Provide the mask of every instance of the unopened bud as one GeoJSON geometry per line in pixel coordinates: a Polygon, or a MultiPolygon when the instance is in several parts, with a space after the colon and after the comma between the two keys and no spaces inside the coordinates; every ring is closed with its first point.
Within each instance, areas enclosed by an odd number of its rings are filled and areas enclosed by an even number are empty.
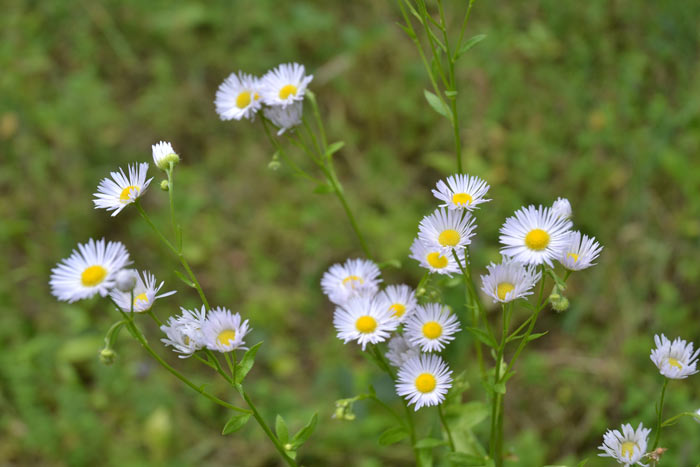
{"type": "Polygon", "coordinates": [[[160,184],[160,186],[161,190],[166,191],[170,190],[169,189],[169,184],[168,180],[162,180],[160,184]]]}
{"type": "Polygon", "coordinates": [[[128,292],[134,289],[136,285],[137,279],[137,274],[135,270],[131,269],[123,269],[117,273],[115,280],[117,289],[123,292],[128,292]]]}
{"type": "Polygon", "coordinates": [[[280,162],[276,160],[273,160],[268,163],[268,169],[274,171],[278,170],[281,166],[280,162]]]}
{"type": "Polygon", "coordinates": [[[167,171],[170,167],[170,163],[174,166],[178,164],[180,160],[179,156],[175,153],[170,153],[160,158],[157,162],[157,167],[162,170],[167,171]]]}
{"type": "Polygon", "coordinates": [[[291,443],[287,443],[283,446],[285,451],[289,451],[293,450],[293,445],[291,443]]]}
{"type": "Polygon", "coordinates": [[[568,309],[570,304],[567,298],[558,294],[552,294],[549,298],[551,305],[554,310],[558,312],[562,312],[568,309]]]}
{"type": "Polygon", "coordinates": [[[110,365],[115,361],[117,356],[116,352],[110,348],[105,348],[100,351],[99,357],[101,362],[102,363],[106,365],[110,365]]]}

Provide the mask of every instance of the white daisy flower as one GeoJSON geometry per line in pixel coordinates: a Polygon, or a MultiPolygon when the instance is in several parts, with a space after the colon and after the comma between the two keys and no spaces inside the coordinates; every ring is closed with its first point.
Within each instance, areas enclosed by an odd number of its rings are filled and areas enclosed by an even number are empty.
{"type": "MultiPolygon", "coordinates": [[[[457,262],[454,257],[452,252],[448,253],[443,252],[442,249],[436,246],[426,246],[420,239],[416,238],[410,248],[411,252],[410,257],[418,261],[422,267],[427,269],[432,273],[446,274],[451,277],[453,273],[459,274],[461,271],[457,262]]],[[[458,259],[464,268],[465,262],[464,249],[452,250],[457,253],[458,259]]]]}
{"type": "Polygon", "coordinates": [[[650,357],[659,370],[662,375],[671,379],[684,379],[688,376],[699,372],[696,368],[697,359],[700,354],[700,348],[693,354],[693,343],[677,338],[672,342],[663,335],[654,337],[656,348],[651,351],[650,357]]]}
{"type": "Polygon", "coordinates": [[[441,351],[445,345],[454,339],[454,334],[460,330],[459,323],[457,317],[449,311],[447,307],[438,303],[429,303],[423,306],[418,305],[414,314],[406,320],[404,333],[412,344],[420,346],[423,352],[441,351]]]}
{"type": "Polygon", "coordinates": [[[229,120],[233,119],[238,120],[245,118],[253,120],[257,111],[260,109],[262,104],[260,91],[261,87],[260,80],[254,76],[239,71],[238,73],[233,73],[228,76],[219,87],[216,93],[215,103],[216,111],[222,120],[229,120]]]}
{"type": "Polygon", "coordinates": [[[164,171],[169,169],[169,164],[171,163],[177,164],[180,159],[178,154],[174,150],[171,143],[162,141],[153,145],[152,146],[152,154],[155,166],[164,171]]]}
{"type": "Polygon", "coordinates": [[[202,330],[204,324],[206,320],[206,309],[203,305],[201,310],[188,310],[181,307],[182,315],[175,317],[170,317],[167,324],[160,327],[167,337],[160,340],[166,345],[173,347],[175,352],[183,354],[179,358],[189,358],[194,352],[203,348],[205,342],[202,330]]]}
{"type": "Polygon", "coordinates": [[[312,81],[313,75],[305,75],[305,70],[304,66],[296,63],[280,64],[278,67],[266,73],[261,80],[261,93],[265,104],[269,106],[286,106],[296,101],[302,101],[308,84],[312,81]]]}
{"type": "Polygon", "coordinates": [[[131,204],[145,192],[152,179],[146,179],[149,163],[140,163],[137,168],[136,164],[128,166],[129,177],[127,177],[121,168],[116,172],[110,172],[112,179],[108,178],[103,179],[98,186],[97,193],[94,193],[95,199],[93,200],[96,209],[100,208],[110,211],[114,211],[111,216],[115,216],[129,204],[131,204]]]}
{"type": "Polygon", "coordinates": [[[470,244],[475,228],[474,219],[470,212],[464,211],[447,210],[443,208],[438,208],[430,215],[423,218],[420,223],[418,237],[425,245],[431,245],[439,247],[442,252],[449,254],[455,249],[460,249],[470,244]]]}
{"type": "Polygon", "coordinates": [[[535,266],[527,266],[522,263],[510,260],[509,258],[503,258],[502,263],[498,264],[491,263],[487,267],[488,275],[481,275],[482,285],[482,290],[488,295],[492,297],[494,303],[499,302],[506,303],[532,294],[533,287],[538,283],[541,278],[541,273],[537,270],[535,266]]]}
{"type": "Polygon", "coordinates": [[[399,323],[392,315],[392,311],[388,308],[382,300],[366,295],[361,295],[352,298],[335,310],[333,323],[337,331],[337,337],[346,343],[354,339],[361,345],[363,352],[368,343],[374,344],[386,340],[392,332],[398,327],[399,323]]]}
{"type": "Polygon", "coordinates": [[[572,216],[572,208],[570,203],[568,199],[564,198],[558,197],[551,207],[553,214],[557,217],[565,219],[570,219],[572,216]]]}
{"type": "MultiPolygon", "coordinates": [[[[165,283],[163,282],[156,286],[156,279],[154,275],[147,271],[142,271],[141,275],[137,275],[137,281],[133,291],[133,312],[145,312],[149,310],[157,299],[166,297],[175,294],[177,291],[171,291],[158,295],[156,295],[165,283]]],[[[131,312],[131,291],[124,292],[115,288],[109,293],[115,302],[124,312],[131,312]]]]}
{"type": "Polygon", "coordinates": [[[455,210],[466,209],[470,211],[477,208],[479,204],[491,201],[484,198],[490,187],[486,182],[478,177],[465,174],[458,174],[447,177],[446,182],[441,180],[437,182],[436,189],[432,190],[433,195],[444,202],[440,207],[446,207],[451,210],[455,210]]]}
{"type": "Polygon", "coordinates": [[[432,354],[424,354],[412,358],[404,363],[399,369],[395,388],[398,395],[404,397],[410,404],[414,404],[415,412],[424,406],[432,406],[439,405],[445,398],[446,393],[452,385],[452,372],[440,356],[432,354]]]}
{"type": "Polygon", "coordinates": [[[281,106],[270,106],[264,107],[263,112],[265,117],[278,127],[277,135],[279,136],[283,134],[288,130],[297,126],[302,123],[303,107],[303,103],[299,101],[291,104],[285,107],[281,106]]]}
{"type": "Polygon", "coordinates": [[[122,242],[110,242],[106,244],[104,239],[97,241],[91,239],[85,244],[78,244],[78,251],[74,250],[70,257],[61,261],[52,271],[50,281],[51,293],[60,300],[71,303],[83,299],[90,298],[99,293],[103,297],[107,295],[110,289],[114,287],[116,274],[123,268],[131,263],[128,252],[122,242]]]}
{"type": "Polygon", "coordinates": [[[386,305],[392,313],[392,316],[401,323],[414,312],[417,302],[414,290],[407,285],[401,284],[403,285],[393,285],[387,286],[385,290],[381,291],[378,295],[379,299],[384,301],[386,305]]]}
{"type": "Polygon", "coordinates": [[[571,231],[568,236],[565,247],[560,253],[558,260],[565,268],[571,271],[577,271],[585,269],[594,265],[593,261],[598,257],[603,248],[594,237],[589,237],[577,231],[571,231]]]}
{"type": "Polygon", "coordinates": [[[349,259],[343,264],[334,264],[324,274],[321,280],[321,287],[323,291],[328,297],[330,301],[338,305],[344,304],[348,299],[361,293],[367,292],[371,295],[377,292],[379,284],[382,280],[380,277],[380,271],[378,267],[374,262],[364,259],[349,259]]]}
{"type": "Polygon", "coordinates": [[[568,234],[572,226],[571,221],[556,217],[550,208],[530,206],[522,208],[515,212],[514,216],[508,218],[501,228],[499,240],[504,246],[501,250],[501,254],[527,264],[534,264],[538,265],[544,263],[552,267],[552,259],[557,259],[566,245],[568,234]]]}
{"type": "Polygon", "coordinates": [[[392,365],[400,368],[406,362],[414,357],[419,356],[421,353],[419,348],[410,343],[410,341],[404,336],[397,334],[388,341],[388,350],[385,355],[392,365]]]}
{"type": "Polygon", "coordinates": [[[208,312],[202,330],[204,337],[205,346],[211,350],[215,350],[221,352],[229,352],[240,348],[245,349],[245,343],[243,339],[250,330],[247,319],[242,322],[239,313],[231,313],[231,311],[222,307],[218,307],[208,312]]]}
{"type": "Polygon", "coordinates": [[[645,465],[641,461],[647,449],[647,439],[652,429],[645,429],[641,422],[636,430],[629,424],[625,424],[621,426],[622,432],[619,430],[609,430],[604,434],[603,444],[598,448],[605,452],[597,455],[601,457],[611,457],[621,464],[628,466],[636,464],[643,466],[645,465]]]}

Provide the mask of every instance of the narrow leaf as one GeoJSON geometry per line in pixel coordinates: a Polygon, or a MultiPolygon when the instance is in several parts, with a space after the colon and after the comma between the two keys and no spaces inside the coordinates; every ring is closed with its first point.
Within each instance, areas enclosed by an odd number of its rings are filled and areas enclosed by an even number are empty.
{"type": "Polygon", "coordinates": [[[384,446],[394,444],[406,438],[409,434],[404,427],[400,426],[396,426],[388,429],[381,434],[379,440],[379,444],[384,446]]]}
{"type": "Polygon", "coordinates": [[[244,426],[252,414],[245,413],[243,414],[237,414],[231,417],[225,425],[222,431],[222,434],[225,435],[232,433],[238,430],[244,426]]]}
{"type": "Polygon", "coordinates": [[[287,426],[282,416],[278,414],[276,417],[275,430],[277,437],[282,445],[287,444],[289,438],[289,434],[287,426]]]}
{"type": "Polygon", "coordinates": [[[325,154],[325,157],[330,157],[336,152],[343,148],[345,144],[344,141],[340,141],[333,143],[327,147],[325,154]]]}
{"type": "Polygon", "coordinates": [[[424,94],[429,104],[436,112],[452,121],[452,115],[451,111],[447,105],[443,100],[433,93],[427,90],[424,90],[424,94]]]}
{"type": "Polygon", "coordinates": [[[240,363],[237,364],[236,369],[236,378],[235,382],[240,384],[253,366],[256,354],[259,348],[263,344],[260,342],[250,348],[244,355],[240,363]]]}
{"type": "Polygon", "coordinates": [[[307,425],[305,426],[295,434],[290,443],[296,447],[301,446],[311,435],[314,431],[317,424],[318,418],[317,413],[314,413],[307,425]]]}
{"type": "Polygon", "coordinates": [[[464,328],[483,343],[492,348],[496,348],[499,346],[494,339],[489,334],[482,330],[478,328],[470,327],[466,327],[464,328]]]}
{"type": "Polygon", "coordinates": [[[486,460],[482,457],[470,454],[459,452],[453,452],[448,454],[447,458],[453,466],[486,466],[486,460]]]}
{"type": "Polygon", "coordinates": [[[547,334],[549,332],[547,331],[540,333],[536,333],[532,334],[528,337],[527,342],[529,342],[537,339],[547,334]]]}
{"type": "Polygon", "coordinates": [[[325,182],[324,183],[320,183],[314,188],[313,193],[318,194],[326,194],[333,193],[334,189],[329,183],[325,182]]]}
{"type": "Polygon", "coordinates": [[[455,57],[456,60],[458,58],[474,46],[486,38],[486,34],[480,34],[474,36],[469,39],[461,46],[455,57]]]}
{"type": "Polygon", "coordinates": [[[174,271],[177,277],[184,283],[190,287],[195,288],[195,284],[187,278],[179,271],[176,268],[174,271]]]}
{"type": "Polygon", "coordinates": [[[448,443],[446,441],[432,438],[425,438],[418,441],[414,446],[419,449],[428,448],[433,448],[445,445],[448,443]]]}

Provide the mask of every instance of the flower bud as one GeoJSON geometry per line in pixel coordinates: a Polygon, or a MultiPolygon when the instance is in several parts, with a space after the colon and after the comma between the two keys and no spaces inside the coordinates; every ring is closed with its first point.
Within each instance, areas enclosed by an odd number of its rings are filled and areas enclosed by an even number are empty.
{"type": "Polygon", "coordinates": [[[549,296],[549,300],[552,307],[555,311],[559,312],[563,312],[569,308],[569,300],[565,297],[556,293],[554,293],[549,296]]]}
{"type": "Polygon", "coordinates": [[[110,348],[105,348],[100,351],[99,357],[101,362],[102,363],[106,365],[110,365],[115,361],[117,356],[116,352],[110,348]]]}
{"type": "Polygon", "coordinates": [[[274,171],[278,170],[281,166],[280,162],[276,160],[273,160],[268,163],[268,169],[274,171]]]}
{"type": "Polygon", "coordinates": [[[123,269],[117,273],[115,280],[117,289],[123,292],[128,292],[134,289],[136,285],[137,279],[137,274],[135,270],[131,269],[123,269]]]}
{"type": "Polygon", "coordinates": [[[285,451],[292,451],[294,447],[291,443],[286,443],[283,447],[285,451]]]}
{"type": "Polygon", "coordinates": [[[162,180],[160,184],[160,186],[161,190],[166,191],[170,190],[169,189],[169,184],[168,180],[162,180]]]}

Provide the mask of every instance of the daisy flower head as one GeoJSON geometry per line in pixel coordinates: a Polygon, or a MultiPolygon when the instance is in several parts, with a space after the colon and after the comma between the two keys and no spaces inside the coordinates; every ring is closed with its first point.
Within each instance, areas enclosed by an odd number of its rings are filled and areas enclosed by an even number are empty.
{"type": "Polygon", "coordinates": [[[123,209],[141,196],[146,190],[152,179],[146,180],[147,171],[149,166],[148,162],[128,166],[128,178],[121,168],[116,172],[109,173],[112,178],[105,178],[99,184],[93,201],[96,209],[105,209],[109,211],[114,211],[111,216],[115,216],[123,209]]]}
{"type": "Polygon", "coordinates": [[[535,266],[527,266],[521,262],[513,261],[508,258],[503,258],[502,263],[498,264],[491,263],[487,268],[488,273],[481,276],[482,284],[482,290],[488,295],[493,298],[494,303],[498,302],[505,303],[533,294],[532,290],[535,285],[541,278],[541,273],[537,270],[535,266]]]}
{"type": "Polygon", "coordinates": [[[453,255],[456,253],[459,261],[464,267],[465,263],[465,256],[464,249],[455,250],[449,253],[443,252],[441,248],[431,245],[426,245],[418,238],[416,238],[410,248],[411,252],[410,257],[418,261],[421,267],[428,269],[432,273],[446,274],[451,277],[453,273],[460,273],[459,265],[453,255]]]}
{"type": "Polygon", "coordinates": [[[385,290],[381,291],[378,296],[379,299],[384,301],[385,305],[392,312],[392,316],[401,323],[413,313],[417,305],[417,301],[414,290],[410,286],[402,284],[403,285],[393,285],[387,286],[385,290]]]}
{"type": "Polygon", "coordinates": [[[424,354],[410,358],[399,369],[395,388],[398,395],[403,397],[407,400],[409,405],[413,403],[415,412],[424,406],[435,406],[444,401],[446,393],[452,385],[452,372],[440,356],[432,354],[424,354]]]}
{"type": "Polygon", "coordinates": [[[590,237],[577,231],[572,231],[568,234],[565,246],[557,259],[565,268],[571,271],[577,271],[585,269],[594,265],[593,261],[598,257],[603,248],[594,237],[590,237]]]}
{"type": "Polygon", "coordinates": [[[222,307],[218,307],[208,312],[202,330],[205,345],[208,349],[223,352],[229,352],[240,348],[245,350],[245,346],[244,338],[250,331],[248,320],[242,322],[239,313],[233,313],[227,309],[222,307]]]}
{"type": "Polygon", "coordinates": [[[250,120],[254,119],[255,115],[262,105],[260,90],[261,86],[259,79],[251,75],[239,71],[238,73],[231,73],[217,89],[215,101],[216,111],[222,120],[239,120],[246,118],[250,120]]]}
{"type": "Polygon", "coordinates": [[[458,210],[465,209],[470,211],[478,208],[478,204],[484,203],[491,200],[484,198],[490,187],[486,182],[478,177],[465,174],[455,174],[447,178],[446,181],[439,180],[436,185],[436,189],[432,190],[433,195],[438,199],[444,202],[440,207],[446,207],[451,210],[458,210]]]}
{"type": "Polygon", "coordinates": [[[554,215],[560,218],[566,219],[570,219],[572,216],[572,208],[570,203],[568,199],[559,197],[553,204],[551,208],[554,215]]]}
{"type": "Polygon", "coordinates": [[[152,146],[152,154],[155,166],[162,170],[168,170],[170,163],[177,164],[180,159],[178,154],[174,150],[170,142],[160,141],[152,146]]]}
{"type": "Polygon", "coordinates": [[[166,345],[173,347],[174,351],[181,354],[179,358],[187,358],[197,351],[204,347],[204,336],[202,330],[206,317],[206,309],[203,305],[201,310],[189,310],[181,307],[182,315],[175,317],[170,317],[166,325],[160,327],[161,331],[165,333],[167,337],[160,340],[166,345]]]}
{"type": "Polygon", "coordinates": [[[133,312],[145,312],[149,310],[157,299],[166,297],[175,294],[177,291],[171,291],[158,295],[157,294],[163,286],[165,282],[161,282],[156,286],[156,279],[154,275],[147,271],[142,271],[141,275],[136,274],[136,284],[132,291],[125,292],[116,288],[111,290],[110,295],[115,302],[123,311],[128,312],[132,310],[131,296],[133,292],[133,312]]]}
{"type": "Polygon", "coordinates": [[[97,241],[90,239],[86,244],[78,244],[78,249],[73,251],[70,257],[61,261],[52,270],[50,281],[51,293],[61,301],[72,303],[78,300],[90,298],[99,293],[103,298],[114,287],[116,274],[123,268],[131,263],[128,252],[122,242],[107,242],[103,239],[97,241]]]}
{"type": "Polygon", "coordinates": [[[453,249],[462,249],[471,243],[471,238],[474,234],[475,226],[473,216],[468,212],[462,213],[461,211],[449,210],[442,208],[438,208],[431,214],[423,218],[420,223],[418,237],[424,244],[438,247],[442,252],[450,254],[453,249]]]}
{"type": "Polygon", "coordinates": [[[421,354],[420,349],[412,344],[405,336],[397,334],[388,341],[388,350],[385,355],[391,364],[397,367],[401,367],[408,360],[421,354]]]}
{"type": "Polygon", "coordinates": [[[677,338],[672,342],[662,334],[654,337],[656,348],[651,351],[650,357],[659,370],[661,374],[667,378],[674,379],[684,379],[698,372],[696,368],[697,359],[700,354],[700,348],[693,353],[693,343],[677,338]]]}
{"type": "Polygon", "coordinates": [[[267,72],[263,77],[261,81],[261,93],[265,104],[269,106],[281,106],[285,107],[297,101],[303,101],[304,96],[307,86],[313,80],[313,75],[305,75],[305,66],[295,63],[280,64],[278,67],[267,72]]]}
{"type": "Polygon", "coordinates": [[[399,323],[393,316],[392,310],[385,306],[385,301],[363,294],[352,298],[335,310],[333,323],[337,331],[337,337],[345,343],[352,341],[357,341],[364,351],[367,344],[374,344],[386,340],[392,332],[398,327],[399,323]]]}
{"type": "Polygon", "coordinates": [[[604,435],[603,444],[598,447],[603,453],[598,455],[601,457],[611,457],[621,464],[628,466],[636,464],[644,466],[641,461],[647,449],[647,439],[652,429],[644,428],[641,422],[635,431],[630,423],[622,425],[621,430],[608,430],[604,435]]]}
{"type": "Polygon", "coordinates": [[[264,116],[274,124],[278,129],[277,135],[279,136],[283,134],[287,131],[297,126],[302,122],[303,104],[300,100],[285,107],[281,106],[268,106],[263,109],[264,116]]]}
{"type": "Polygon", "coordinates": [[[329,300],[337,305],[342,305],[350,298],[361,293],[368,293],[371,295],[377,292],[379,284],[382,281],[379,268],[374,262],[364,259],[348,259],[345,263],[332,265],[327,272],[324,273],[321,280],[321,287],[324,293],[328,296],[329,300]]]}
{"type": "Polygon", "coordinates": [[[500,229],[499,241],[505,246],[501,249],[501,254],[525,263],[538,265],[544,263],[552,267],[552,260],[557,258],[566,245],[568,233],[572,226],[571,221],[557,217],[550,208],[530,206],[522,208],[515,212],[514,216],[508,218],[500,229]]]}
{"type": "Polygon", "coordinates": [[[429,303],[423,306],[418,305],[414,314],[405,322],[405,334],[411,343],[420,347],[423,352],[441,351],[445,345],[454,339],[454,334],[460,330],[458,319],[448,308],[441,304],[437,303],[429,303]]]}

